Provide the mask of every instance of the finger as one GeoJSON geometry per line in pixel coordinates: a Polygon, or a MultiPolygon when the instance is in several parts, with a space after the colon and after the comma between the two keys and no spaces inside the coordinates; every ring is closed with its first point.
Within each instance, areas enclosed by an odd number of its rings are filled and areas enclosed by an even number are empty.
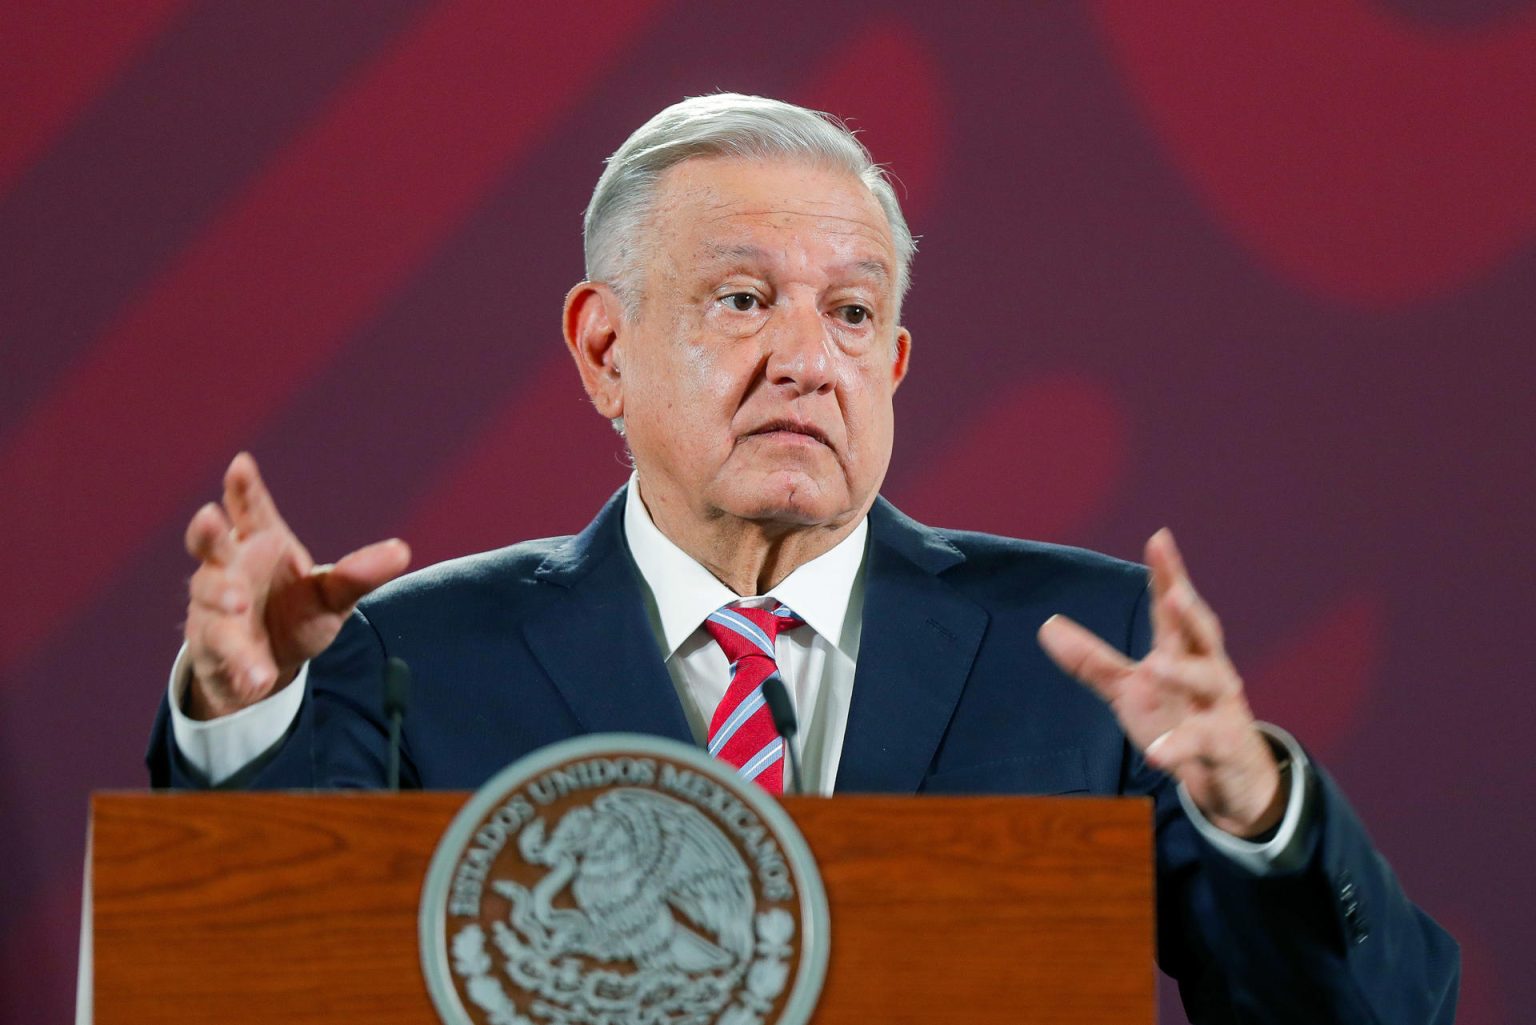
{"type": "Polygon", "coordinates": [[[1144,752],[1144,758],[1151,767],[1167,773],[1176,773],[1181,769],[1193,763],[1208,768],[1217,763],[1216,753],[1211,750],[1211,734],[1210,725],[1206,717],[1196,715],[1185,718],[1175,727],[1161,734],[1148,744],[1144,752]]]}
{"type": "Polygon", "coordinates": [[[1193,650],[1207,652],[1219,650],[1224,642],[1218,618],[1196,591],[1171,530],[1165,527],[1154,534],[1147,543],[1146,556],[1152,571],[1154,596],[1153,615],[1155,644],[1167,645],[1182,641],[1193,650]]]}
{"type": "Polygon", "coordinates": [[[1232,667],[1225,660],[1208,657],[1178,657],[1160,649],[1154,649],[1138,664],[1137,671],[1145,676],[1160,690],[1176,692],[1183,697],[1208,706],[1241,690],[1241,681],[1232,667]]]}
{"type": "Polygon", "coordinates": [[[255,460],[248,452],[241,452],[234,457],[225,475],[224,504],[234,525],[242,536],[270,528],[287,528],[274,502],[262,479],[255,460]]]}
{"type": "Polygon", "coordinates": [[[224,565],[232,561],[234,554],[234,542],[231,534],[232,528],[222,509],[215,503],[208,503],[195,514],[189,523],[185,536],[185,548],[191,556],[205,563],[224,565]]]}
{"type": "Polygon", "coordinates": [[[1183,641],[1182,626],[1175,617],[1170,616],[1169,599],[1182,587],[1192,588],[1183,562],[1170,529],[1164,526],[1150,537],[1145,548],[1145,557],[1151,571],[1153,641],[1154,647],[1173,645],[1183,641]]]}
{"type": "Polygon", "coordinates": [[[1113,700],[1119,683],[1132,669],[1135,663],[1088,630],[1066,616],[1053,615],[1040,628],[1037,636],[1042,647],[1063,671],[1089,685],[1107,701],[1113,700]]]}
{"type": "Polygon", "coordinates": [[[1176,583],[1187,575],[1170,528],[1162,527],[1148,539],[1145,548],[1145,559],[1152,572],[1153,597],[1160,598],[1176,583]]]}
{"type": "Polygon", "coordinates": [[[1149,539],[1148,546],[1149,560],[1155,560],[1154,565],[1160,565],[1167,575],[1170,583],[1182,579],[1188,579],[1187,568],[1171,529],[1165,526],[1161,528],[1149,539]]]}
{"type": "Polygon", "coordinates": [[[1150,587],[1152,594],[1151,609],[1154,638],[1154,644],[1165,641],[1170,629],[1164,609],[1163,600],[1177,581],[1176,566],[1181,566],[1182,562],[1176,559],[1170,564],[1168,550],[1172,537],[1170,529],[1165,527],[1155,532],[1147,541],[1144,551],[1144,558],[1150,570],[1150,587]]]}
{"type": "Polygon", "coordinates": [[[225,694],[248,703],[264,693],[276,680],[277,672],[269,649],[252,638],[249,624],[245,618],[204,614],[194,617],[189,613],[188,634],[195,676],[225,694]]]}
{"type": "Polygon", "coordinates": [[[1224,642],[1223,631],[1218,617],[1205,601],[1200,597],[1186,577],[1174,585],[1158,602],[1158,615],[1164,625],[1163,640],[1165,645],[1179,639],[1189,651],[1197,653],[1216,653],[1222,650],[1224,642]]]}
{"type": "Polygon", "coordinates": [[[410,562],[410,548],[401,539],[391,539],[366,546],[345,556],[332,566],[320,568],[316,575],[323,602],[332,612],[347,612],[365,595],[404,572],[410,562]]]}
{"type": "Polygon", "coordinates": [[[270,675],[263,667],[271,658],[250,640],[249,626],[244,617],[233,617],[195,605],[189,607],[186,625],[186,633],[193,680],[198,684],[205,706],[225,714],[249,702],[247,695],[258,692],[269,683],[270,675]]]}
{"type": "Polygon", "coordinates": [[[249,582],[243,573],[233,572],[217,566],[204,565],[189,579],[189,598],[195,604],[212,612],[226,615],[241,614],[249,611],[251,603],[251,590],[249,582]]]}
{"type": "Polygon", "coordinates": [[[1236,701],[1189,709],[1171,725],[1169,743],[1178,740],[1177,744],[1168,748],[1164,758],[1176,760],[1196,759],[1213,763],[1232,764],[1244,759],[1251,760],[1255,752],[1269,757],[1269,746],[1255,726],[1253,717],[1245,702],[1236,701]]]}

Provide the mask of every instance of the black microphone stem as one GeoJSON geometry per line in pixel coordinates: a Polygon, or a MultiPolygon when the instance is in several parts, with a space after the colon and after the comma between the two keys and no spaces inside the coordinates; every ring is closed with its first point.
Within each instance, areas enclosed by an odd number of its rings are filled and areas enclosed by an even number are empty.
{"type": "Polygon", "coordinates": [[[403,717],[409,702],[411,678],[409,667],[401,658],[390,657],[384,666],[384,698],[383,705],[388,725],[387,786],[391,792],[398,792],[399,788],[403,717]]]}
{"type": "Polygon", "coordinates": [[[775,673],[764,680],[761,686],[764,701],[768,707],[776,730],[783,742],[794,787],[785,786],[785,792],[797,795],[803,794],[803,780],[799,756],[794,740],[797,730],[797,720],[786,688],[781,678],[775,673]]]}
{"type": "Polygon", "coordinates": [[[803,795],[803,777],[797,748],[792,735],[784,738],[784,742],[788,756],[788,760],[792,775],[793,785],[789,792],[797,796],[803,795]]]}
{"type": "Polygon", "coordinates": [[[390,792],[399,792],[400,758],[400,751],[402,724],[402,714],[397,710],[390,716],[389,727],[389,740],[387,778],[387,787],[390,792]]]}

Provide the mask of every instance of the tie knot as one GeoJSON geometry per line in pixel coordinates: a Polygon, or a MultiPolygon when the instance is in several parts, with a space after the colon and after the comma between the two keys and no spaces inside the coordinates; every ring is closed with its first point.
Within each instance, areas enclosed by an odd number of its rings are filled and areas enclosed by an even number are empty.
{"type": "Polygon", "coordinates": [[[752,608],[730,603],[710,615],[704,625],[732,663],[754,654],[774,659],[774,642],[780,631],[790,629],[805,622],[785,606],[776,602],[770,607],[752,608]]]}

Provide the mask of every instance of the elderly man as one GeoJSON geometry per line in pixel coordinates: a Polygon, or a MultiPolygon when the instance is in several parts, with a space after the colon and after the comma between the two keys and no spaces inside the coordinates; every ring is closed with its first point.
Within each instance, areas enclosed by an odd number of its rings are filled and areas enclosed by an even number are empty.
{"type": "Polygon", "coordinates": [[[186,639],[148,758],[157,785],[379,786],[387,750],[378,678],[387,656],[404,657],[418,680],[403,745],[406,781],[425,788],[473,788],[517,756],[579,732],[639,730],[703,744],[772,791],[782,788],[784,754],[750,681],[732,678],[739,643],[761,652],[786,682],[801,720],[805,784],[818,792],[1150,793],[1157,803],[1160,954],[1197,1022],[1451,1022],[1457,974],[1455,944],[1404,897],[1337,790],[1284,732],[1253,722],[1216,617],[1196,593],[1166,530],[1148,541],[1145,570],[1083,551],[917,525],[878,497],[893,444],[893,395],[907,374],[913,341],[899,321],[914,245],[890,186],[859,143],[831,119],[774,100],[717,94],[668,107],[635,133],[611,158],[586,213],[587,278],[566,296],[563,334],[593,405],[625,434],[634,476],[579,536],[524,543],[399,577],[410,557],[402,541],[383,541],[319,567],[284,523],[250,456],[237,456],[226,475],[224,501],[199,510],[187,530],[188,549],[202,564],[191,580],[186,639]]]}

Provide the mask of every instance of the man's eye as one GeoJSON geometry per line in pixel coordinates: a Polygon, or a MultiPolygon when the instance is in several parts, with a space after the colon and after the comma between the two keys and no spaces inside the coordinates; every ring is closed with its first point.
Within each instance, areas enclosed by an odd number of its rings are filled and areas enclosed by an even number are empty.
{"type": "Polygon", "coordinates": [[[750,293],[734,293],[724,297],[723,301],[732,309],[738,312],[749,312],[760,306],[760,302],[756,296],[750,293]]]}
{"type": "Polygon", "coordinates": [[[844,321],[851,325],[860,325],[866,322],[870,316],[869,308],[855,304],[850,304],[840,308],[844,321]]]}

